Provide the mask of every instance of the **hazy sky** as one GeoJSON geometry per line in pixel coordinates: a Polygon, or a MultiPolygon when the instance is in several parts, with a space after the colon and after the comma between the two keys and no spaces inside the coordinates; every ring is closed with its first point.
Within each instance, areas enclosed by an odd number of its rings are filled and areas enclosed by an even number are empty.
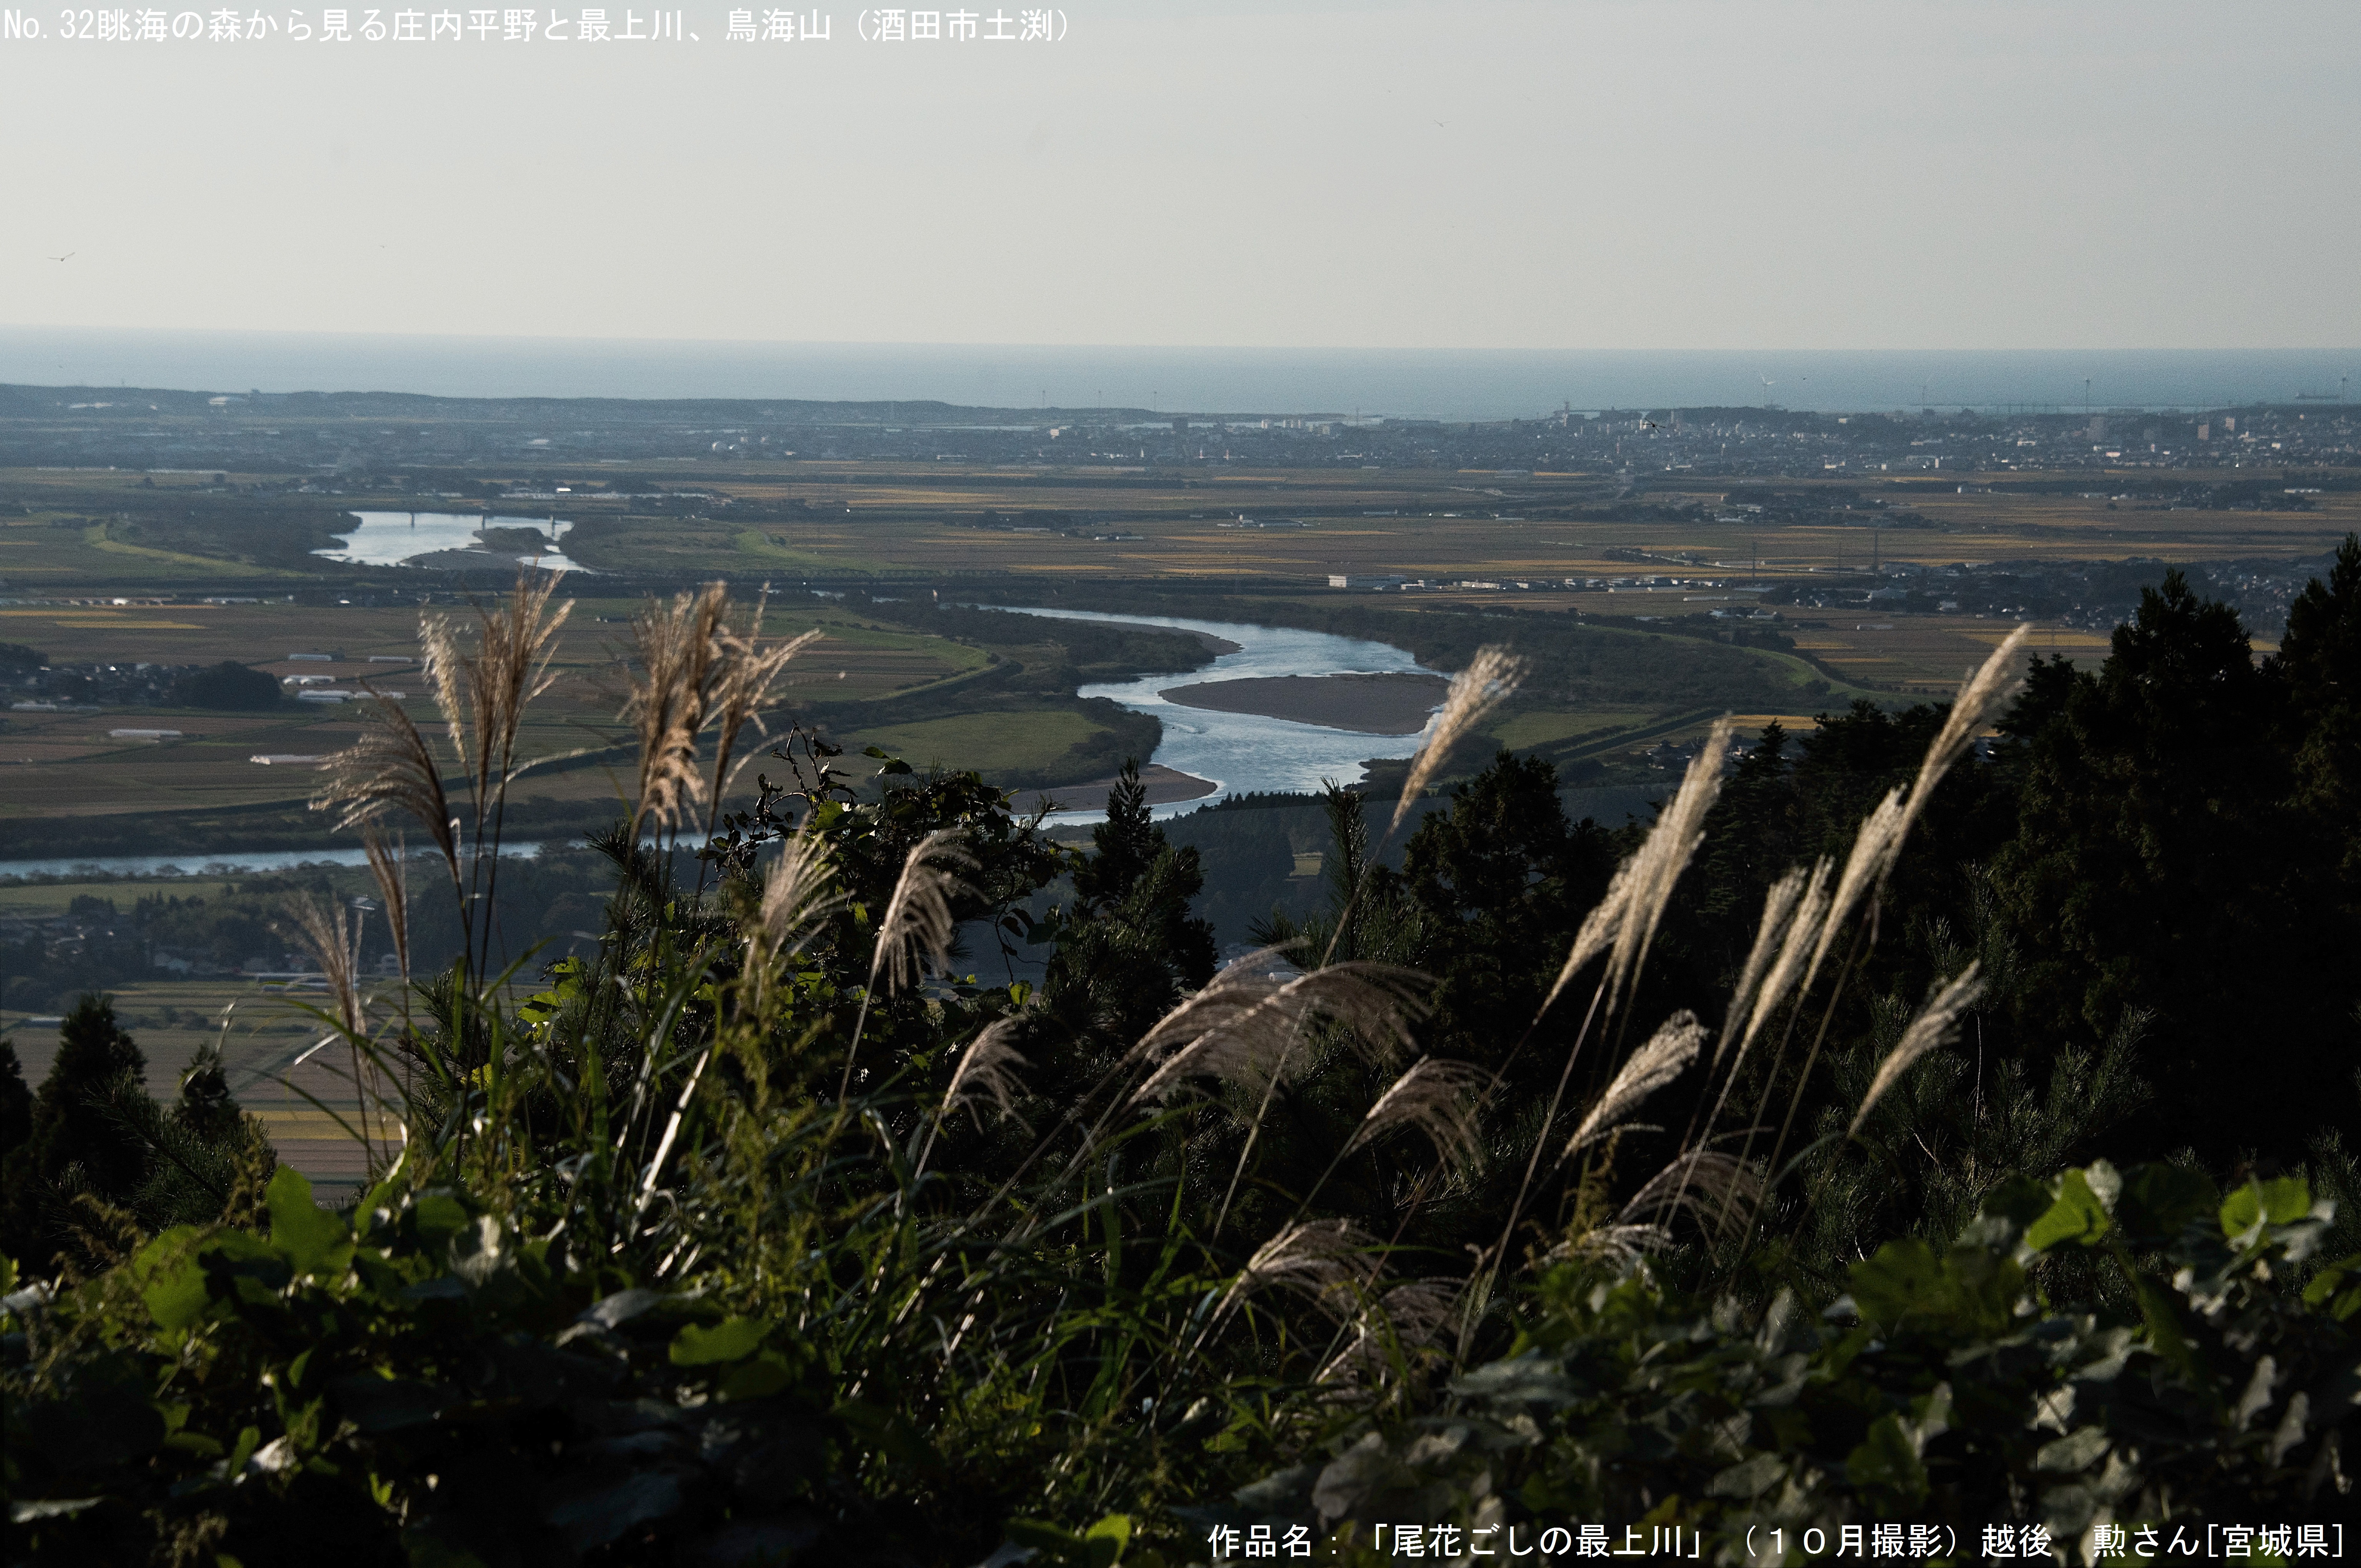
{"type": "Polygon", "coordinates": [[[1071,0],[1061,43],[868,44],[854,37],[860,8],[832,7],[829,43],[725,43],[727,5],[685,9],[696,43],[102,42],[61,39],[54,6],[34,8],[49,37],[0,43],[0,322],[42,325],[951,343],[1602,348],[2290,347],[2361,345],[2361,5],[2352,0],[1980,3],[1959,0],[1553,0],[1546,5],[1071,0]]]}

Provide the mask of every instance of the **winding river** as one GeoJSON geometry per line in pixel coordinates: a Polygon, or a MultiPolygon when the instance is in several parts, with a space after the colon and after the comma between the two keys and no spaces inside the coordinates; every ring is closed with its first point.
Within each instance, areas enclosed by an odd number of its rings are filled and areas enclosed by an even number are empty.
{"type": "MultiPolygon", "coordinates": [[[[1159,627],[1206,634],[1238,645],[1197,672],[1084,685],[1079,696],[1107,697],[1134,711],[1154,715],[1164,728],[1153,762],[1213,784],[1215,790],[1206,795],[1154,808],[1157,817],[1181,814],[1228,796],[1262,792],[1313,792],[1326,780],[1353,784],[1365,776],[1367,760],[1411,757],[1426,734],[1388,735],[1345,729],[1245,713],[1230,713],[1172,703],[1161,694],[1186,685],[1248,678],[1366,674],[1430,674],[1405,650],[1386,643],[1301,630],[1154,616],[1005,607],[1020,613],[1053,618],[1159,627]]],[[[1054,821],[1094,821],[1103,811],[1061,813],[1054,821]]]]}

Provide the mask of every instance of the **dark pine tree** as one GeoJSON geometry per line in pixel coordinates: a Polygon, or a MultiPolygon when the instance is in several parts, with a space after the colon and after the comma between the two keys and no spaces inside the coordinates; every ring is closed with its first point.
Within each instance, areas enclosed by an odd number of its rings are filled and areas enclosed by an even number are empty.
{"type": "Polygon", "coordinates": [[[148,1146],[102,1107],[127,1075],[136,1084],[145,1073],[145,1058],[131,1036],[120,1027],[108,997],[85,993],[60,1026],[60,1049],[33,1103],[25,1145],[8,1153],[5,1191],[0,1201],[0,1244],[22,1265],[38,1272],[49,1269],[69,1239],[62,1205],[73,1191],[86,1190],[118,1202],[138,1190],[148,1173],[148,1146]]]}

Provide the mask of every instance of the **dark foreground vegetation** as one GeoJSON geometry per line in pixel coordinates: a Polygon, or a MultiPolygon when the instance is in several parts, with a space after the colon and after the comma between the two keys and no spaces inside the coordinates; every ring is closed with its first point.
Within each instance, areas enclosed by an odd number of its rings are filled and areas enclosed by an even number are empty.
{"type": "Polygon", "coordinates": [[[1398,806],[1334,792],[1326,908],[1267,924],[1268,949],[1216,972],[1194,850],[1167,843],[1126,784],[1087,853],[1060,849],[972,774],[919,775],[883,754],[855,764],[802,732],[747,765],[749,724],[795,647],[744,637],[719,589],[648,608],[636,630],[636,811],[595,842],[609,869],[596,955],[546,965],[525,1001],[496,961],[509,751],[559,608],[526,585],[472,630],[429,625],[444,720],[430,737],[387,704],[323,800],[386,850],[396,832],[433,844],[431,887],[376,858],[401,961],[438,904],[459,928],[455,962],[372,997],[342,916],[316,903],[291,910],[332,988],[319,1021],[368,1093],[353,1132],[381,1152],[373,1187],[349,1210],[324,1210],[202,1081],[170,1113],[124,1091],[137,1051],[93,998],[38,1099],[6,1071],[6,1447],[12,1561],[130,1563],[1172,1563],[1255,1556],[1571,1558],[1631,1529],[1714,1562],[1813,1560],[1848,1526],[1914,1560],[2124,1555],[2193,1526],[2254,1526],[2253,1560],[2295,1561],[2310,1530],[2351,1519],[2361,1281],[2350,1126],[2361,1097],[2361,543],[2350,541],[2259,664],[2235,617],[2169,576],[2095,672],[2000,652],[1949,707],[1851,711],[1800,741],[1772,731],[1725,775],[1719,733],[1648,828],[1568,821],[1548,764],[1503,757],[1402,832],[1440,760],[1524,674],[1511,656],[1475,650],[1398,806]],[[1007,953],[1041,979],[994,983],[1007,953]]]}

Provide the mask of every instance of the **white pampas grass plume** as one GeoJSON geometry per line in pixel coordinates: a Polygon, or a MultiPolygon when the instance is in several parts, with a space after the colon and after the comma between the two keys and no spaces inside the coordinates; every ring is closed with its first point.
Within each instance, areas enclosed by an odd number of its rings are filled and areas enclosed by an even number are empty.
{"type": "Polygon", "coordinates": [[[1551,1250],[1551,1261],[1575,1256],[1602,1259],[1620,1268],[1629,1268],[1645,1255],[1668,1249],[1675,1240],[1671,1233],[1660,1224],[1611,1223],[1597,1226],[1551,1250]]]}
{"type": "Polygon", "coordinates": [[[1568,1157],[1616,1127],[1651,1094],[1676,1078],[1697,1058],[1708,1033],[1693,1014],[1684,1009],[1673,1014],[1648,1041],[1630,1056],[1568,1142],[1561,1157],[1568,1157]]]}
{"type": "Polygon", "coordinates": [[[759,968],[775,954],[799,952],[818,926],[843,905],[834,889],[834,866],[826,842],[815,834],[800,831],[784,839],[781,855],[767,876],[755,918],[747,935],[755,967],[759,968]]]}
{"type": "Polygon", "coordinates": [[[2016,669],[2020,653],[2032,630],[2028,624],[2019,623],[1980,668],[1967,675],[1937,737],[1927,750],[1908,797],[1909,813],[1914,819],[1943,776],[1966,753],[1978,732],[1989,723],[1999,707],[2022,683],[2016,669]]]}
{"type": "Polygon", "coordinates": [[[1881,1063],[1848,1131],[1848,1137],[1857,1134],[1877,1102],[1919,1059],[1951,1038],[1960,1016],[1981,996],[1982,986],[1974,962],[1944,987],[1909,1024],[1901,1040],[1881,1063]]]}
{"type": "Polygon", "coordinates": [[[1806,873],[1795,867],[1781,877],[1767,890],[1763,915],[1730,1002],[1714,1058],[1714,1066],[1718,1069],[1752,1010],[1752,1002],[1772,961],[1780,952],[1802,896],[1806,873]]]}
{"type": "Polygon", "coordinates": [[[1409,1024],[1423,1014],[1422,974],[1366,960],[1333,964],[1284,981],[1269,971],[1229,978],[1252,965],[1248,960],[1235,964],[1144,1036],[1134,1053],[1166,1058],[1132,1096],[1134,1102],[1165,1100],[1190,1076],[1206,1076],[1262,1091],[1285,1076],[1294,1043],[1305,1029],[1323,1021],[1341,1025],[1350,1045],[1375,1058],[1410,1047],[1409,1024]]]}
{"type": "Polygon", "coordinates": [[[1908,791],[1893,790],[1863,821],[1838,883],[1805,982],[1807,991],[1829,948],[1863,898],[1883,884],[1899,858],[1905,840],[1945,774],[1968,750],[1975,736],[2020,682],[2013,670],[2030,628],[2020,624],[1981,667],[1966,678],[1935,741],[1931,744],[1908,791]]]}
{"type": "Polygon", "coordinates": [[[1352,1341],[1315,1373],[1313,1382],[1355,1385],[1383,1369],[1391,1357],[1389,1351],[1409,1354],[1441,1349],[1446,1328],[1455,1317],[1465,1280],[1447,1277],[1430,1277],[1405,1281],[1389,1288],[1356,1316],[1352,1341]]]}
{"type": "Polygon", "coordinates": [[[1618,1224],[1657,1223],[1684,1208],[1702,1223],[1709,1213],[1728,1217],[1736,1201],[1742,1201],[1750,1212],[1763,1190],[1761,1174],[1752,1164],[1723,1153],[1699,1150],[1676,1157],[1642,1187],[1617,1214],[1618,1224]]]}
{"type": "Polygon", "coordinates": [[[1022,1015],[1013,1014],[994,1021],[977,1035],[963,1051],[945,1094],[941,1109],[946,1115],[961,1107],[972,1109],[981,1099],[991,1099],[1001,1116],[1017,1119],[1015,1102],[1026,1092],[1014,1069],[1031,1065],[1010,1043],[1023,1026],[1022,1015]]]}
{"type": "Polygon", "coordinates": [[[1604,899],[1587,916],[1543,1008],[1545,1013],[1579,971],[1602,951],[1610,955],[1606,982],[1611,994],[1642,965],[1673,890],[1702,839],[1702,824],[1719,793],[1732,726],[1728,717],[1717,721],[1686,771],[1680,789],[1664,807],[1642,846],[1618,871],[1604,899]]]}
{"type": "Polygon", "coordinates": [[[939,968],[946,961],[955,926],[950,901],[973,891],[950,868],[974,865],[973,858],[957,846],[955,830],[939,828],[912,847],[882,917],[868,984],[873,992],[882,973],[890,988],[901,989],[915,981],[927,963],[939,968]]]}
{"type": "Polygon", "coordinates": [[[400,974],[406,981],[411,973],[406,869],[402,847],[398,840],[390,845],[373,825],[364,829],[363,841],[365,853],[382,902],[400,974]]]}
{"type": "Polygon", "coordinates": [[[1346,1219],[1302,1222],[1288,1227],[1259,1247],[1226,1289],[1213,1315],[1216,1322],[1257,1291],[1271,1285],[1302,1292],[1341,1322],[1356,1310],[1377,1269],[1372,1240],[1346,1219]]]}
{"type": "Polygon", "coordinates": [[[1442,709],[1426,741],[1414,759],[1388,832],[1396,831],[1450,751],[1515,691],[1522,677],[1525,661],[1496,645],[1481,647],[1466,668],[1454,677],[1442,709]]]}
{"type": "Polygon", "coordinates": [[[1445,1165],[1466,1171],[1480,1164],[1483,1148],[1473,1108],[1491,1088],[1494,1074],[1472,1063],[1429,1058],[1414,1063],[1372,1105],[1343,1151],[1347,1155],[1395,1126],[1411,1125],[1427,1134],[1445,1165]]]}
{"type": "Polygon", "coordinates": [[[408,815],[424,829],[456,883],[460,876],[456,823],[436,757],[428,740],[396,701],[371,692],[365,728],[354,744],[332,755],[325,763],[326,784],[309,804],[315,810],[335,810],[337,828],[369,828],[391,811],[408,815]]]}
{"type": "Polygon", "coordinates": [[[694,593],[681,593],[667,606],[652,604],[632,620],[632,644],[640,671],[631,677],[623,716],[633,724],[639,742],[639,773],[632,827],[651,820],[660,828],[678,826],[707,790],[695,762],[697,738],[708,718],[721,662],[727,586],[717,581],[694,593]]]}
{"type": "Polygon", "coordinates": [[[283,906],[295,924],[298,945],[317,962],[334,1000],[339,1023],[349,1033],[357,1034],[363,1025],[357,987],[359,972],[357,946],[360,931],[349,909],[339,901],[324,905],[309,894],[288,897],[283,906]]]}

